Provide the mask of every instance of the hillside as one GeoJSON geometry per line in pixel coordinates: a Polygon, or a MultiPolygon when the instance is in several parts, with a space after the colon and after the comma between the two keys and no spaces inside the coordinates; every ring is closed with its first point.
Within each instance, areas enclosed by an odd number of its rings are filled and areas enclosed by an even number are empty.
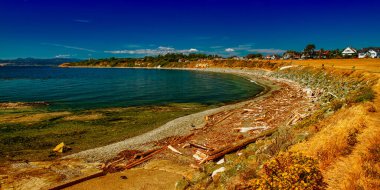
{"type": "Polygon", "coordinates": [[[324,67],[327,68],[332,68],[348,70],[357,70],[371,72],[380,73],[380,59],[321,59],[299,60],[244,60],[224,59],[217,57],[196,54],[192,56],[188,56],[180,54],[170,54],[162,56],[139,58],[116,58],[80,61],[74,62],[69,62],[61,65],[61,67],[74,67],[78,66],[83,67],[154,67],[169,68],[173,67],[180,68],[202,68],[221,67],[236,68],[234,67],[243,68],[256,68],[275,69],[285,65],[299,65],[320,68],[324,67]]]}
{"type": "Polygon", "coordinates": [[[27,58],[17,58],[19,59],[4,60],[0,60],[0,64],[2,64],[10,66],[57,66],[64,63],[69,62],[75,62],[80,61],[79,59],[75,59],[59,58],[45,59],[27,58]]]}

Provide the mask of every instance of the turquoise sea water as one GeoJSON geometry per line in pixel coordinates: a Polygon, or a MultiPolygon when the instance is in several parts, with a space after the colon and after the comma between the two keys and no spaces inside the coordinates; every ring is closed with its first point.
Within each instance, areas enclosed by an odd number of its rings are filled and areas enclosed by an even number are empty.
{"type": "Polygon", "coordinates": [[[33,102],[42,101],[50,103],[50,109],[86,109],[151,105],[159,105],[173,103],[192,103],[213,104],[226,103],[246,99],[251,97],[261,92],[264,88],[243,78],[234,75],[205,72],[173,70],[133,69],[99,68],[67,68],[45,67],[0,67],[0,102],[33,102]]]}

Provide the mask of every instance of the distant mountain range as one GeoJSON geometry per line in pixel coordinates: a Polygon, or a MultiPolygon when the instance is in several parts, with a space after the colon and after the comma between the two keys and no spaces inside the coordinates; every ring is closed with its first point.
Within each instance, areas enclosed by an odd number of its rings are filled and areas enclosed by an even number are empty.
{"type": "Polygon", "coordinates": [[[19,59],[5,60],[0,59],[0,66],[6,66],[4,65],[11,66],[57,66],[63,63],[71,62],[75,62],[82,61],[79,59],[59,58],[45,59],[29,58],[17,58],[19,59]]]}

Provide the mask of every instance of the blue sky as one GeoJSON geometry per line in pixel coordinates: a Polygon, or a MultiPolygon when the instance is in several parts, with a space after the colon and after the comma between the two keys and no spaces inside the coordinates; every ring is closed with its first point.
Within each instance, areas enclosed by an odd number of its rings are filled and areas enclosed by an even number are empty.
{"type": "Polygon", "coordinates": [[[192,52],[220,54],[225,56],[234,55],[245,55],[251,52],[268,54],[281,53],[286,49],[302,50],[307,43],[314,43],[318,48],[333,49],[351,46],[358,48],[370,46],[380,46],[380,1],[376,0],[309,0],[305,1],[297,0],[175,0],[106,0],[102,1],[84,0],[0,0],[0,58],[34,57],[41,58],[68,57],[73,58],[132,57],[141,57],[147,55],[156,55],[161,53],[176,52],[188,53],[192,52]]]}

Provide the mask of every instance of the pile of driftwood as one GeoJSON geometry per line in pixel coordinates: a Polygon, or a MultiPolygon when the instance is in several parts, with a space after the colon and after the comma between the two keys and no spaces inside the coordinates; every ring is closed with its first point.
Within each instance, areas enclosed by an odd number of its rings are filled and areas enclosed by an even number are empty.
{"type": "Polygon", "coordinates": [[[229,153],[234,152],[243,148],[249,144],[253,143],[262,138],[270,136],[275,132],[276,132],[277,129],[272,129],[265,131],[258,135],[254,137],[247,138],[225,146],[219,149],[213,151],[208,154],[207,155],[203,160],[201,160],[200,164],[210,161],[216,160],[220,158],[229,153]]]}
{"type": "MultiPolygon", "coordinates": [[[[122,156],[118,159],[109,162],[102,167],[103,171],[99,172],[86,176],[77,178],[55,186],[48,188],[51,190],[61,189],[98,177],[106,175],[109,172],[122,171],[120,170],[130,169],[143,163],[151,159],[156,155],[160,153],[169,148],[170,150],[179,154],[183,154],[176,149],[171,145],[177,145],[185,142],[194,134],[191,134],[186,136],[173,138],[169,143],[165,146],[140,153],[136,153],[130,160],[125,163],[122,162],[129,158],[122,156]]],[[[243,148],[249,144],[253,143],[262,138],[270,136],[277,130],[275,129],[272,129],[265,131],[258,135],[250,138],[244,139],[215,150],[212,148],[192,142],[185,143],[185,144],[182,148],[192,147],[194,148],[201,149],[208,152],[207,154],[197,151],[198,154],[202,154],[202,159],[200,159],[200,164],[210,161],[216,160],[223,157],[225,155],[234,152],[243,148]]]]}
{"type": "Polygon", "coordinates": [[[103,170],[108,172],[121,171],[126,169],[130,169],[143,163],[151,159],[156,155],[162,152],[168,148],[172,149],[172,145],[184,143],[188,138],[192,136],[194,134],[192,134],[182,137],[177,137],[170,141],[167,146],[162,146],[162,147],[146,151],[146,152],[139,153],[134,155],[132,159],[131,159],[126,163],[122,163],[127,158],[121,157],[121,158],[114,161],[108,163],[103,166],[103,170]]]}

